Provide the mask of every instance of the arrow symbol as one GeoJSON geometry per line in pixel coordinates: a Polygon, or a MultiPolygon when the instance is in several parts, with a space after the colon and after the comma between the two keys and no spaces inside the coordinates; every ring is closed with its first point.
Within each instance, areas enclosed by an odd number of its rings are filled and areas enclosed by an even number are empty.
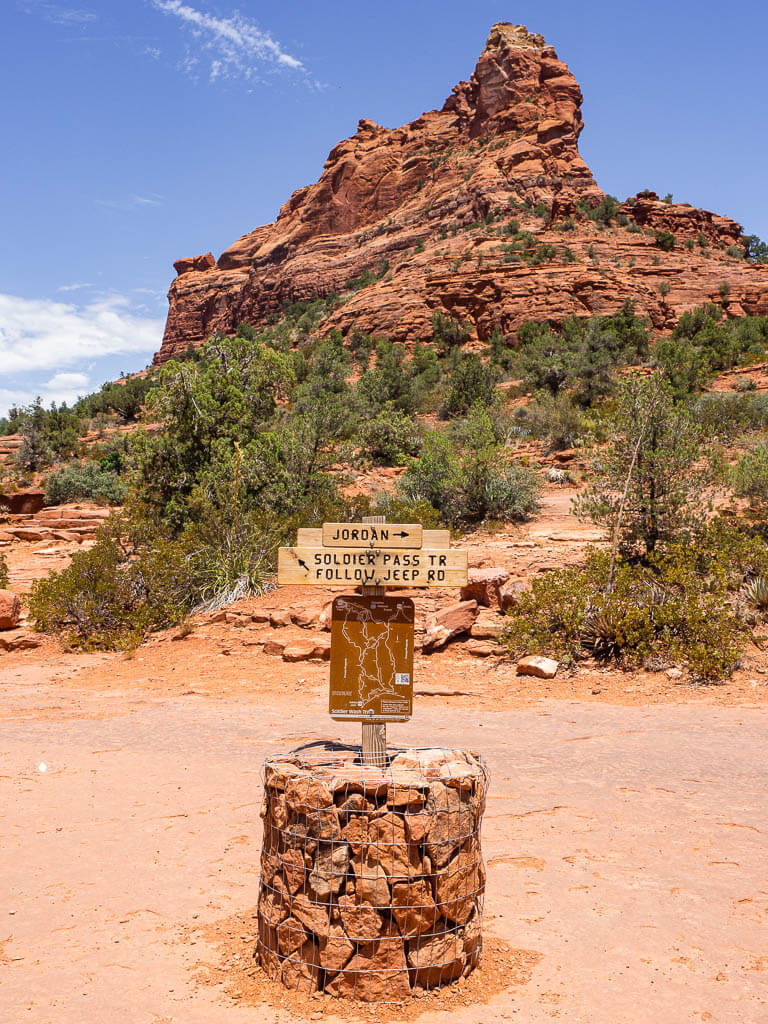
{"type": "Polygon", "coordinates": [[[307,572],[309,572],[309,568],[305,561],[301,559],[297,559],[299,565],[303,567],[307,572]]]}
{"type": "Polygon", "coordinates": [[[399,532],[394,534],[394,536],[398,536],[402,538],[406,538],[409,535],[407,531],[401,531],[399,532]]]}

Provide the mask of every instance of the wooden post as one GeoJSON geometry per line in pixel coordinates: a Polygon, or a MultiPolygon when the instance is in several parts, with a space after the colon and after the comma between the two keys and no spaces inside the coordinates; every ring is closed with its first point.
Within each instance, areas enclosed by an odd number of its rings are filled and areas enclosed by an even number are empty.
{"type": "MultiPolygon", "coordinates": [[[[362,722],[362,760],[364,764],[382,766],[386,765],[386,752],[387,746],[386,723],[368,723],[362,722]]],[[[386,588],[379,586],[367,586],[363,585],[361,589],[364,596],[383,596],[386,588]]],[[[363,523],[380,525],[386,523],[386,518],[382,516],[369,516],[362,519],[363,523]]]]}

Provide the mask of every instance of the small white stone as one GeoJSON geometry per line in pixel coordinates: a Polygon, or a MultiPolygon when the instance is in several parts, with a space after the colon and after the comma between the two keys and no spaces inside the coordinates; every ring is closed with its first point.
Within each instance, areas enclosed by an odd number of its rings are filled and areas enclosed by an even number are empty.
{"type": "Polygon", "coordinates": [[[532,655],[533,656],[527,656],[518,661],[516,670],[518,675],[530,675],[541,678],[550,679],[555,676],[559,667],[559,662],[553,659],[545,657],[532,655]]]}
{"type": "Polygon", "coordinates": [[[46,772],[47,770],[47,764],[44,762],[40,762],[38,766],[38,770],[42,773],[46,772]]]}

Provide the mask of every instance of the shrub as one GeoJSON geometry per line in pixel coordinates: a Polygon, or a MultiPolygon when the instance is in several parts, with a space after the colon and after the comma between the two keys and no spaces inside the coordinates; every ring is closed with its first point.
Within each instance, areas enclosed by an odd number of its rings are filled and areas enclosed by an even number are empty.
{"type": "Polygon", "coordinates": [[[388,405],[374,418],[365,422],[360,430],[359,439],[362,450],[374,463],[392,466],[404,464],[408,458],[417,454],[420,443],[420,436],[418,428],[412,418],[388,405]]]}
{"type": "Polygon", "coordinates": [[[92,418],[100,414],[115,414],[124,422],[133,422],[138,419],[148,392],[153,382],[153,374],[149,374],[145,377],[134,376],[118,382],[108,382],[103,385],[100,391],[79,400],[74,409],[80,416],[92,418]]]}
{"type": "Polygon", "coordinates": [[[135,484],[141,502],[150,518],[162,519],[171,531],[178,532],[190,518],[189,499],[196,488],[216,489],[218,479],[232,478],[236,445],[241,445],[246,454],[247,478],[253,488],[246,499],[255,505],[267,497],[281,457],[288,457],[288,439],[284,432],[266,432],[273,425],[278,399],[286,397],[295,378],[289,357],[258,342],[216,337],[202,348],[199,361],[192,363],[170,361],[164,365],[147,397],[149,415],[162,426],[156,435],[137,434],[134,442],[135,484]],[[274,472],[268,480],[268,467],[274,472]]]}
{"type": "Polygon", "coordinates": [[[471,324],[461,322],[449,315],[436,311],[432,316],[432,339],[439,352],[446,354],[452,349],[463,345],[471,338],[472,332],[471,324]]]}
{"type": "Polygon", "coordinates": [[[404,348],[385,339],[380,339],[376,345],[376,362],[374,367],[365,371],[358,384],[356,393],[363,417],[375,417],[388,406],[406,414],[413,414],[416,404],[416,396],[413,377],[406,368],[404,361],[404,348]]]}
{"type": "Polygon", "coordinates": [[[648,323],[635,315],[633,304],[627,300],[616,314],[587,320],[574,317],[565,320],[556,334],[548,325],[530,321],[522,325],[518,332],[520,346],[519,363],[526,387],[534,391],[545,388],[555,395],[565,388],[573,388],[576,400],[583,406],[588,406],[613,388],[613,375],[616,368],[643,360],[648,355],[648,323]]]}
{"type": "Polygon", "coordinates": [[[516,419],[525,425],[533,436],[547,438],[553,451],[574,447],[581,441],[588,431],[589,423],[583,411],[574,401],[570,394],[564,393],[553,395],[545,390],[536,393],[535,401],[516,410],[516,419]]]}
{"type": "Polygon", "coordinates": [[[589,203],[585,200],[578,201],[576,205],[581,212],[591,220],[601,226],[606,226],[615,218],[619,206],[619,202],[613,195],[605,195],[601,201],[594,207],[590,207],[589,203]]]}
{"type": "Polygon", "coordinates": [[[749,498],[752,503],[764,505],[768,500],[768,446],[762,445],[751,452],[743,455],[730,474],[731,484],[735,494],[749,498]]]}
{"type": "Polygon", "coordinates": [[[492,364],[483,362],[479,356],[473,353],[465,353],[457,352],[452,361],[449,385],[441,413],[445,418],[466,414],[476,401],[490,406],[495,394],[496,373],[492,364]]]}
{"type": "Polygon", "coordinates": [[[153,523],[124,513],[114,513],[97,533],[96,545],[89,550],[75,553],[68,567],[33,583],[29,608],[39,630],[61,634],[70,645],[84,649],[129,649],[139,644],[151,631],[176,623],[197,608],[217,608],[263,589],[274,567],[276,548],[285,536],[251,513],[243,513],[235,499],[237,484],[230,491],[231,505],[222,511],[214,510],[190,524],[177,539],[168,539],[153,523]]]}
{"type": "Polygon", "coordinates": [[[710,564],[706,577],[700,571],[695,551],[680,545],[664,555],[654,555],[648,564],[618,563],[611,578],[611,560],[608,552],[592,550],[583,565],[557,570],[534,578],[531,591],[522,595],[513,610],[503,640],[512,654],[529,653],[555,654],[569,661],[590,655],[634,667],[658,657],[687,664],[694,676],[713,681],[731,674],[743,647],[742,625],[730,606],[724,572],[717,564],[710,564]]]}
{"type": "Polygon", "coordinates": [[[577,514],[609,529],[620,541],[622,550],[629,554],[639,551],[647,556],[664,545],[689,536],[702,519],[705,505],[705,488],[712,474],[696,465],[700,454],[701,431],[689,407],[676,402],[672,387],[659,373],[651,377],[629,376],[620,385],[615,409],[608,420],[610,435],[607,445],[595,451],[592,462],[593,480],[590,486],[574,503],[577,514]]]}
{"type": "Polygon", "coordinates": [[[700,395],[692,406],[693,413],[705,437],[716,437],[725,442],[730,441],[746,431],[762,431],[768,428],[768,395],[760,394],[724,392],[710,392],[700,395]]]}
{"type": "Polygon", "coordinates": [[[676,397],[681,398],[700,390],[706,381],[709,370],[709,362],[705,353],[688,342],[671,339],[662,339],[656,343],[652,351],[652,365],[661,370],[672,388],[676,397]]]}
{"type": "Polygon", "coordinates": [[[1,552],[0,555],[0,589],[4,589],[7,588],[9,581],[9,576],[7,564],[5,557],[1,552]]]}
{"type": "Polygon", "coordinates": [[[388,522],[395,523],[419,523],[426,529],[436,528],[440,522],[440,513],[427,501],[423,499],[412,501],[386,492],[378,496],[373,510],[376,514],[385,516],[388,522]]]}
{"type": "MultiPolygon", "coordinates": [[[[673,340],[685,339],[691,343],[690,347],[701,353],[708,372],[730,368],[738,364],[763,358],[768,340],[768,318],[748,316],[723,321],[723,307],[713,304],[706,304],[683,314],[678,321],[673,332],[673,340]]],[[[727,297],[728,287],[724,281],[722,289],[727,297]]]]}
{"type": "Polygon", "coordinates": [[[89,500],[106,505],[119,505],[124,501],[127,493],[127,486],[116,473],[94,461],[82,463],[73,463],[48,475],[45,486],[46,504],[55,505],[81,500],[89,500]]]}
{"type": "Polygon", "coordinates": [[[410,502],[426,501],[440,512],[442,520],[452,526],[465,526],[488,518],[510,521],[529,518],[537,509],[540,480],[532,470],[510,462],[509,457],[496,441],[493,425],[487,410],[478,404],[473,409],[465,431],[466,449],[457,453],[446,434],[434,430],[426,436],[420,457],[410,463],[398,485],[398,494],[410,502]]]}
{"type": "Polygon", "coordinates": [[[124,518],[115,516],[98,533],[96,543],[92,549],[75,553],[69,566],[33,583],[30,599],[30,611],[39,629],[60,634],[73,646],[89,649],[108,648],[126,649],[136,646],[151,629],[180,619],[190,609],[191,603],[187,587],[188,567],[180,546],[157,538],[146,548],[124,536],[130,526],[124,518]]]}
{"type": "Polygon", "coordinates": [[[662,250],[666,252],[672,251],[674,249],[675,241],[675,236],[670,232],[659,230],[655,230],[654,233],[655,245],[662,250]]]}
{"type": "Polygon", "coordinates": [[[83,426],[79,416],[65,404],[57,407],[54,403],[46,410],[39,398],[29,406],[10,409],[9,421],[15,431],[22,435],[23,441],[16,454],[16,463],[21,469],[35,472],[51,464],[58,459],[71,457],[76,451],[83,426]]]}

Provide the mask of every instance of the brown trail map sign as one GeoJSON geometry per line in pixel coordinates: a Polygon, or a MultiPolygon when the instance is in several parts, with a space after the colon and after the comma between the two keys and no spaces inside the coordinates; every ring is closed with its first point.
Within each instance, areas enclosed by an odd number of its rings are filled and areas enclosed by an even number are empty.
{"type": "Polygon", "coordinates": [[[412,715],[414,632],[414,605],[412,600],[394,596],[364,596],[344,595],[333,600],[332,612],[329,713],[332,718],[340,720],[370,722],[407,721],[412,715]]]}

